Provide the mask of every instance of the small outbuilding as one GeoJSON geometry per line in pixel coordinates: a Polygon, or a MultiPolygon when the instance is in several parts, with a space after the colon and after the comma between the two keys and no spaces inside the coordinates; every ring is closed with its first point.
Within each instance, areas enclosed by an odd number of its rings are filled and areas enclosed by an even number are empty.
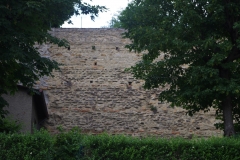
{"type": "Polygon", "coordinates": [[[18,92],[15,93],[15,95],[3,95],[3,97],[9,104],[9,106],[5,108],[10,112],[7,116],[16,121],[22,124],[22,127],[21,132],[27,133],[32,133],[34,130],[34,128],[38,130],[43,126],[43,122],[48,118],[48,112],[43,91],[38,91],[37,89],[34,95],[30,94],[30,90],[26,87],[20,86],[18,86],[18,92]]]}

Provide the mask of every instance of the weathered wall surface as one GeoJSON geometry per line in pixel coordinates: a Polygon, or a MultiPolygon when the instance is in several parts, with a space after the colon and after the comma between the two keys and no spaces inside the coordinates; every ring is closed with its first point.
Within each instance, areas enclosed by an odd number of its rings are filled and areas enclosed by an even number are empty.
{"type": "Polygon", "coordinates": [[[191,137],[192,134],[202,136],[220,135],[221,131],[215,129],[213,125],[215,122],[213,110],[207,114],[200,113],[192,117],[187,116],[182,108],[172,108],[167,104],[158,102],[157,95],[162,91],[158,89],[147,91],[142,88],[142,82],[133,78],[130,74],[124,72],[124,69],[134,64],[140,59],[140,55],[129,51],[123,47],[131,42],[126,39],[122,39],[121,35],[124,31],[120,29],[53,29],[52,34],[58,37],[67,39],[70,43],[70,49],[54,47],[47,44],[40,47],[41,54],[51,58],[63,64],[60,71],[54,72],[55,78],[45,78],[43,83],[39,82],[40,87],[46,91],[48,99],[48,106],[50,118],[45,126],[52,132],[56,132],[56,127],[61,125],[68,130],[75,126],[79,126],[84,132],[99,133],[103,131],[116,134],[121,133],[140,136],[143,135],[178,136],[191,137]],[[154,113],[149,106],[155,106],[158,110],[154,113]]]}
{"type": "Polygon", "coordinates": [[[33,110],[32,103],[32,96],[28,94],[28,90],[24,88],[17,88],[19,89],[18,92],[15,93],[15,95],[3,95],[3,97],[9,104],[9,106],[5,108],[5,109],[9,111],[9,115],[8,115],[10,118],[11,119],[22,125],[21,132],[25,132],[31,133],[32,129],[32,108],[33,110]]]}

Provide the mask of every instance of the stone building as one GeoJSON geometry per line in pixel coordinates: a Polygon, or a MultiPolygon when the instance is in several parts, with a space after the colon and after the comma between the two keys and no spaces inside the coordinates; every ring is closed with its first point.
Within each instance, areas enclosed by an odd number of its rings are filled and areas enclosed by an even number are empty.
{"type": "Polygon", "coordinates": [[[54,78],[45,77],[38,83],[38,87],[44,90],[47,94],[47,103],[49,114],[49,118],[45,125],[49,131],[55,133],[57,127],[61,125],[63,128],[68,129],[77,126],[81,128],[83,132],[94,133],[106,132],[114,134],[124,133],[123,134],[138,136],[155,135],[164,137],[175,136],[191,137],[192,135],[203,136],[222,135],[221,131],[215,129],[214,124],[216,122],[214,117],[215,111],[212,110],[206,114],[201,112],[192,117],[186,116],[186,111],[179,107],[171,108],[168,104],[158,101],[158,95],[162,89],[144,90],[142,87],[143,82],[139,80],[134,79],[131,74],[125,72],[125,68],[130,67],[140,60],[141,54],[130,52],[124,46],[130,43],[130,40],[122,38],[121,34],[125,31],[121,29],[106,29],[100,28],[98,29],[53,29],[51,33],[55,36],[66,39],[70,42],[70,48],[60,48],[54,45],[46,44],[39,46],[40,53],[44,56],[55,60],[62,64],[61,71],[54,71],[54,78]]]}

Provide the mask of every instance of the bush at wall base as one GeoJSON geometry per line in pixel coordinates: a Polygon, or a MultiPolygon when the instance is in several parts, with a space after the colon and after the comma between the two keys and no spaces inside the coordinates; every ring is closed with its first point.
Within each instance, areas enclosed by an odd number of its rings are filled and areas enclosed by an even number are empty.
{"type": "Polygon", "coordinates": [[[77,159],[90,160],[181,160],[225,160],[236,160],[240,159],[240,154],[239,150],[240,146],[240,138],[220,138],[214,137],[206,139],[191,139],[191,140],[180,138],[174,138],[168,139],[152,137],[153,138],[139,138],[129,137],[121,135],[113,136],[105,134],[99,135],[91,135],[81,134],[77,129],[71,131],[62,133],[55,135],[51,135],[46,131],[40,131],[33,134],[18,134],[14,133],[12,134],[0,133],[0,159],[13,160],[73,160],[77,159]]]}
{"type": "Polygon", "coordinates": [[[22,123],[21,125],[20,123],[13,120],[9,118],[0,118],[0,132],[11,133],[19,132],[22,127],[22,123]]]}

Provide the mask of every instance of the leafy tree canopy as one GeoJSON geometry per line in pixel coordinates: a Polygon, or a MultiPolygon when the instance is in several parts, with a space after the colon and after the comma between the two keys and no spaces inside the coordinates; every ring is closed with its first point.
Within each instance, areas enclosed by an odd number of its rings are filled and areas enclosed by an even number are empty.
{"type": "Polygon", "coordinates": [[[112,17],[111,21],[109,21],[109,26],[107,27],[112,28],[121,28],[122,27],[121,24],[120,19],[119,21],[118,17],[112,17]]]}
{"type": "Polygon", "coordinates": [[[119,16],[122,27],[126,29],[125,37],[130,38],[134,42],[127,46],[130,50],[141,51],[148,51],[148,53],[143,55],[142,60],[134,66],[129,69],[135,77],[145,80],[144,87],[147,89],[163,87],[164,91],[160,94],[159,99],[163,101],[171,102],[172,106],[180,106],[186,109],[190,115],[201,110],[205,111],[209,111],[210,107],[215,108],[217,117],[221,116],[224,121],[224,133],[226,137],[235,134],[233,119],[239,122],[240,86],[240,40],[239,36],[240,26],[240,2],[237,0],[230,1],[226,0],[221,1],[213,0],[134,0],[119,16]],[[156,60],[162,55],[163,60],[156,60]],[[164,88],[166,86],[170,87],[164,88]]]}
{"type": "Polygon", "coordinates": [[[73,15],[86,14],[90,14],[92,19],[101,12],[107,9],[103,6],[92,6],[79,0],[1,0],[0,3],[0,71],[0,117],[3,118],[6,112],[3,108],[7,103],[1,96],[3,94],[14,93],[17,89],[16,83],[21,83],[25,86],[32,88],[34,84],[34,82],[44,75],[49,76],[54,69],[58,69],[58,65],[57,62],[41,56],[34,46],[35,42],[41,44],[47,42],[56,44],[67,47],[68,45],[67,41],[58,39],[49,34],[51,27],[58,27],[61,25],[73,15]]]}
{"type": "Polygon", "coordinates": [[[119,16],[122,11],[117,11],[117,13],[113,15],[110,21],[108,21],[108,25],[106,26],[102,26],[102,28],[122,28],[121,24],[122,24],[119,19],[119,16]]]}

